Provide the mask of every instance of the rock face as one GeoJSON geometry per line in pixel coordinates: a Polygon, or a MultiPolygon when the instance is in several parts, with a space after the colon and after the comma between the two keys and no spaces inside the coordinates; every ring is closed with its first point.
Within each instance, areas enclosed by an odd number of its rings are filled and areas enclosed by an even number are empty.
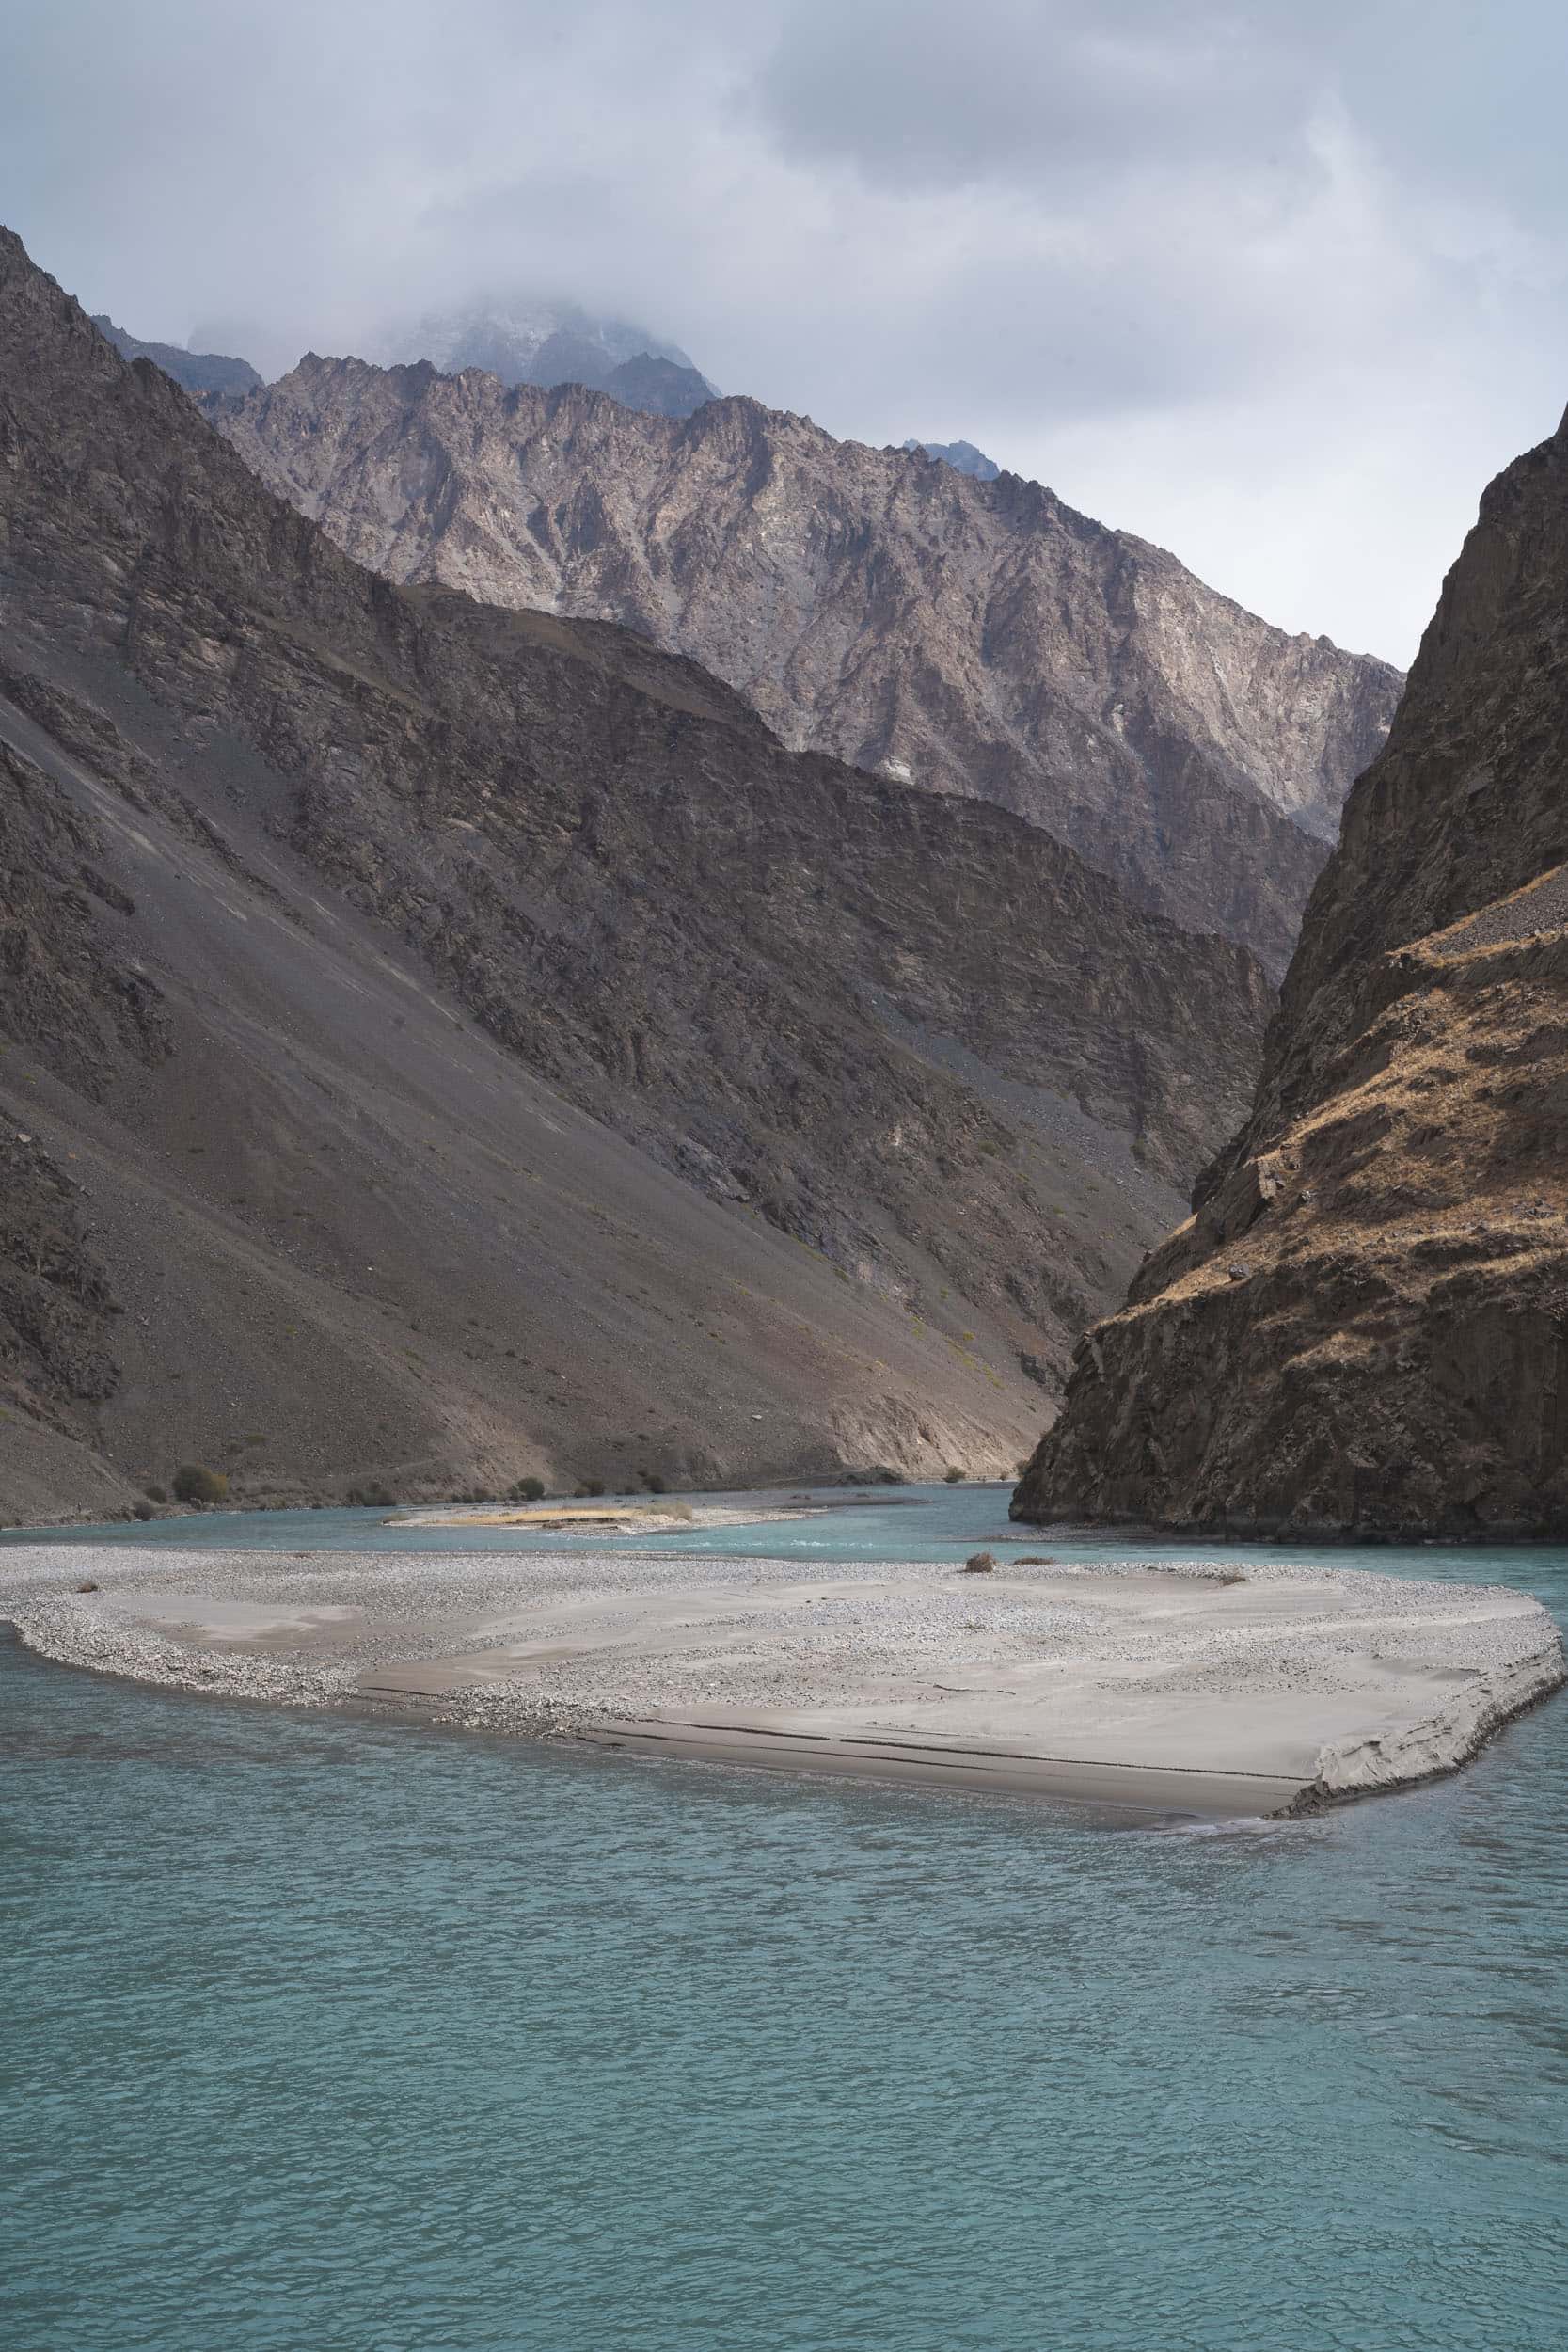
{"type": "Polygon", "coordinates": [[[514,1480],[746,1480],[871,1464],[1000,1472],[1022,1449],[1085,1321],[1106,1306],[1246,1100],[1270,991],[1243,948],[1179,932],[1019,818],[785,751],[743,701],[695,667],[617,628],[482,608],[446,589],[392,587],[266,491],[165,374],[121,359],[10,236],[0,234],[0,1094],[33,1204],[6,1225],[0,1512],[99,1504],[193,1460],[230,1473],[236,1495],[336,1492],[378,1478],[409,1494],[514,1480]]]}
{"type": "Polygon", "coordinates": [[[1197,1185],[1195,1215],[1138,1275],[1125,1310],[1090,1334],[1080,1352],[1064,1415],[1031,1461],[1013,1507],[1024,1518],[1086,1516],[1209,1528],[1500,1536],[1562,1533],[1568,1526],[1568,434],[1561,430],[1493,483],[1428,630],[1386,750],[1350,795],[1340,846],[1316,889],[1273,1028],[1252,1118],[1197,1185]]]}
{"type": "Polygon", "coordinates": [[[106,315],[96,315],[91,322],[127,360],[145,357],[194,395],[241,397],[261,387],[263,380],[256,369],[244,359],[216,354],[193,352],[178,346],[142,341],[115,325],[106,315]]]}
{"type": "Polygon", "coordinates": [[[740,691],[789,746],[817,749],[934,791],[990,799],[1067,842],[1134,897],[1188,927],[1242,939],[1281,972],[1351,780],[1381,748],[1402,681],[1386,664],[1274,629],[1207,588],[1163,550],[1085,519],[1036,484],[974,479],[926,454],[835,441],[810,422],[741,399],[712,400],[684,421],[639,415],[579,389],[505,389],[493,376],[309,358],[290,376],[238,405],[213,404],[213,419],[259,475],[357,559],[403,583],[439,581],[490,603],[613,620],[693,659],[740,691]]]}

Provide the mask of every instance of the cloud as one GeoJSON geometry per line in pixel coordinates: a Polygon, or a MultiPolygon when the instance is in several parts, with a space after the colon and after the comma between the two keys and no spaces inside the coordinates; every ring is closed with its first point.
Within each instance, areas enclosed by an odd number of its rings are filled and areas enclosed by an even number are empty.
{"type": "Polygon", "coordinates": [[[534,0],[11,0],[0,111],[0,213],[65,284],[140,334],[182,340],[201,321],[274,371],[302,349],[363,345],[387,315],[515,291],[633,317],[689,349],[710,376],[865,440],[966,437],[1103,517],[1155,538],[1269,617],[1406,658],[1487,476],[1555,423],[1568,388],[1560,224],[1568,172],[1555,119],[1568,24],[1540,0],[1504,0],[1482,14],[1460,0],[1322,0],[1310,12],[1252,0],[971,0],[965,9],[893,0],[582,0],[570,11],[534,0]]]}

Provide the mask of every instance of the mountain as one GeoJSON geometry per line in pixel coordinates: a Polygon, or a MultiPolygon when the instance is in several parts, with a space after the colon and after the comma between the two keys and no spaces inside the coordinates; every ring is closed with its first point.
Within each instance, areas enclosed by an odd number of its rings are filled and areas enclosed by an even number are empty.
{"type": "Polygon", "coordinates": [[[901,445],[906,452],[921,452],[929,457],[942,461],[960,472],[981,481],[996,481],[1002,469],[972,443],[962,440],[943,444],[909,438],[901,445]]]}
{"type": "Polygon", "coordinates": [[[1205,587],[1167,553],[1079,516],[1046,490],[1009,475],[982,483],[922,454],[836,441],[810,422],[741,399],[713,400],[684,421],[631,414],[600,396],[309,356],[292,374],[236,405],[213,405],[214,421],[258,473],[359,560],[401,582],[440,581],[492,603],[615,621],[694,660],[741,691],[784,739],[942,793],[968,793],[1009,808],[1072,847],[1137,899],[1190,928],[1242,939],[1281,972],[1351,779],[1381,748],[1401,679],[1386,664],[1274,629],[1205,587]]]}
{"type": "Polygon", "coordinates": [[[713,397],[712,388],[693,367],[678,365],[667,358],[642,353],[609,371],[601,388],[626,407],[672,418],[688,417],[713,397]]]}
{"type": "Polygon", "coordinates": [[[1126,1307],[1083,1343],[1063,1417],[1042,1441],[1015,1499],[1018,1516],[1128,1518],[1199,1528],[1493,1538],[1568,1529],[1568,428],[1492,484],[1425,637],[1385,753],[1351,792],[1340,844],[1312,897],[1248,1122],[1198,1184],[1195,1214],[1138,1276],[1126,1307]]]}
{"type": "Polygon", "coordinates": [[[628,406],[672,416],[684,416],[714,395],[714,389],[681,347],[652,336],[645,328],[563,304],[480,302],[464,309],[390,326],[373,341],[372,357],[386,366],[428,361],[447,375],[479,368],[507,386],[529,384],[546,388],[572,382],[609,392],[628,406]]]}
{"type": "Polygon", "coordinates": [[[0,1221],[0,1506],[12,1515],[119,1502],[189,1459],[232,1473],[239,1497],[330,1493],[380,1478],[407,1493],[512,1481],[748,1480],[871,1464],[1000,1470],[1059,1383],[1077,1329],[1108,1304],[1189,1177],[1242,1113],[1270,995],[1251,956],[1145,914],[1053,839],[987,803],[943,799],[783,747],[734,691],[622,628],[480,606],[444,587],[399,588],[363,570],[261,484],[163,373],[121,358],[9,234],[0,234],[0,1136],[8,1171],[0,1221]]]}
{"type": "Polygon", "coordinates": [[[126,359],[147,358],[192,394],[241,397],[261,386],[262,376],[244,359],[139,340],[116,325],[105,315],[94,316],[92,323],[126,359]]]}

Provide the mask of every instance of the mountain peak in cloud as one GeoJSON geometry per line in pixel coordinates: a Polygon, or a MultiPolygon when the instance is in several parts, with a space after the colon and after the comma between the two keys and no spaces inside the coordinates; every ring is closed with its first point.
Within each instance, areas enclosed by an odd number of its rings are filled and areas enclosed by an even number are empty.
{"type": "Polygon", "coordinates": [[[572,304],[515,298],[479,300],[447,311],[432,311],[416,320],[390,322],[372,341],[366,356],[383,366],[428,359],[444,374],[480,367],[510,387],[525,382],[545,388],[570,381],[613,391],[616,373],[642,359],[661,362],[693,381],[688,389],[700,399],[714,396],[715,389],[682,348],[630,322],[592,313],[572,304]]]}

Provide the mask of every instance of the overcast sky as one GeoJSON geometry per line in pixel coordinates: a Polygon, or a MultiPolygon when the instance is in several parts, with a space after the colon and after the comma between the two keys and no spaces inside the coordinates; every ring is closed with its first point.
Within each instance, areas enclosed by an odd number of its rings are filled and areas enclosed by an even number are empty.
{"type": "Polygon", "coordinates": [[[303,348],[353,349],[384,316],[512,287],[634,317],[688,348],[710,378],[870,441],[965,437],[1096,516],[1168,545],[1206,579],[1280,624],[1408,660],[1487,477],[1556,425],[1567,399],[1568,12],[1558,0],[1328,0],[1206,7],[1190,0],[6,0],[0,37],[0,215],[68,289],[142,336],[183,342],[202,323],[241,324],[253,359],[274,373],[303,348]]]}

